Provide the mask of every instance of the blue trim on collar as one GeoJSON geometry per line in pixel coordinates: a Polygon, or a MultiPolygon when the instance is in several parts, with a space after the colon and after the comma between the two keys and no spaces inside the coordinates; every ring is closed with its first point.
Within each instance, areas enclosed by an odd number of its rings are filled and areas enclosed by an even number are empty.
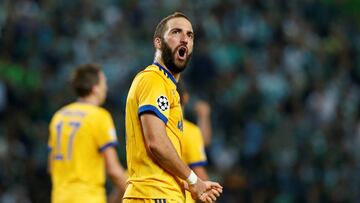
{"type": "Polygon", "coordinates": [[[159,67],[160,70],[164,71],[164,74],[170,79],[171,79],[172,82],[176,85],[177,85],[177,82],[173,75],[166,69],[161,65],[157,62],[154,62],[153,64],[159,67]]]}
{"type": "Polygon", "coordinates": [[[166,124],[168,121],[168,119],[155,107],[151,105],[144,105],[139,108],[138,113],[139,117],[142,113],[148,112],[152,112],[166,124]]]}
{"type": "Polygon", "coordinates": [[[189,164],[188,164],[190,168],[192,168],[200,166],[206,166],[207,164],[207,162],[205,161],[198,161],[200,162],[196,162],[189,164]]]}

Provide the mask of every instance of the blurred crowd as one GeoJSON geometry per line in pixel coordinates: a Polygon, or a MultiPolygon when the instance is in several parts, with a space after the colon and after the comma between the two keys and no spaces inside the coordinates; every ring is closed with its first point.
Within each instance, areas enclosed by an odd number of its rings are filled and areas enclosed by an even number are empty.
{"type": "MultiPolygon", "coordinates": [[[[93,62],[101,64],[109,80],[109,96],[105,106],[114,116],[120,142],[119,153],[125,165],[124,131],[124,110],[127,91],[135,74],[153,61],[152,36],[157,22],[163,17],[175,11],[182,11],[192,20],[195,31],[195,48],[191,63],[183,75],[192,96],[193,104],[199,99],[209,101],[212,111],[213,139],[207,150],[210,175],[223,184],[225,189],[220,202],[228,203],[251,202],[273,202],[277,203],[304,202],[360,202],[360,14],[360,3],[356,0],[253,0],[194,0],[190,1],[174,0],[104,0],[100,1],[84,0],[1,0],[0,5],[0,203],[50,202],[50,181],[47,172],[47,143],[49,118],[60,106],[75,99],[67,84],[69,71],[78,64],[93,62]]],[[[194,120],[190,104],[187,115],[194,120]]]]}

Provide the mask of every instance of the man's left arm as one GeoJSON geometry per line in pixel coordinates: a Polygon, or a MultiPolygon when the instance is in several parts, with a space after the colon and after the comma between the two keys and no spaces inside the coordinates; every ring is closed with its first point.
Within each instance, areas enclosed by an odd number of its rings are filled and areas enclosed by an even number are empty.
{"type": "Polygon", "coordinates": [[[110,176],[112,181],[116,188],[110,195],[109,200],[110,203],[113,203],[118,202],[116,203],[122,202],[122,198],[124,194],[126,187],[126,178],[124,170],[119,161],[118,158],[116,151],[114,147],[109,147],[102,152],[102,153],[105,159],[106,173],[110,176]]]}

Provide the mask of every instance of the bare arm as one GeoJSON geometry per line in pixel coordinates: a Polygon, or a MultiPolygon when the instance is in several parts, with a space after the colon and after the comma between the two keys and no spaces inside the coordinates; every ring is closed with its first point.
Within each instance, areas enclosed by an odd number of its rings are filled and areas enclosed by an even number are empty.
{"type": "Polygon", "coordinates": [[[106,171],[109,176],[110,176],[112,181],[116,188],[112,193],[109,198],[109,202],[118,202],[118,203],[122,201],[122,198],[126,188],[126,179],[123,167],[121,165],[119,162],[118,157],[116,151],[113,147],[109,147],[103,151],[103,155],[105,159],[106,171]]]}
{"type": "Polygon", "coordinates": [[[197,101],[194,107],[197,117],[197,123],[202,133],[204,140],[204,142],[205,146],[209,146],[211,144],[212,132],[210,115],[211,111],[210,107],[208,103],[204,101],[197,101]]]}
{"type": "Polygon", "coordinates": [[[140,118],[145,141],[145,145],[147,149],[151,154],[153,159],[155,159],[158,164],[172,174],[181,178],[182,179],[186,180],[190,173],[190,169],[180,158],[171,142],[166,133],[166,128],[164,122],[154,115],[149,113],[144,113],[146,114],[142,114],[140,118]]]}
{"type": "Polygon", "coordinates": [[[195,166],[197,167],[193,167],[192,169],[198,177],[202,179],[203,180],[209,180],[206,170],[204,166],[195,166]]]}
{"type": "MultiPolygon", "coordinates": [[[[190,176],[191,170],[182,160],[177,153],[166,133],[166,127],[163,121],[156,116],[149,113],[145,113],[140,116],[141,123],[145,142],[145,146],[153,159],[163,168],[172,174],[180,178],[185,180],[190,176]]],[[[189,185],[188,189],[192,194],[193,198],[198,198],[204,202],[211,202],[215,201],[222,191],[222,187],[218,183],[207,181],[202,181],[201,178],[197,178],[197,182],[192,185],[189,185]],[[205,193],[210,195],[208,196],[200,196],[205,193]]]]}

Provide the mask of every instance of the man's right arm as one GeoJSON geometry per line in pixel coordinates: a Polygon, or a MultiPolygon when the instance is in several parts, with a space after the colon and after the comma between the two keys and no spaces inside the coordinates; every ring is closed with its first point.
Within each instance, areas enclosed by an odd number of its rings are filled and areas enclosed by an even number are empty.
{"type": "Polygon", "coordinates": [[[140,116],[145,142],[145,145],[147,149],[151,154],[154,159],[165,169],[172,174],[177,176],[185,180],[189,175],[191,170],[180,158],[171,142],[167,136],[166,133],[165,123],[153,114],[149,113],[145,113],[140,116]]]}
{"type": "MultiPolygon", "coordinates": [[[[152,157],[159,165],[170,173],[182,179],[186,180],[190,176],[191,170],[182,160],[177,153],[166,133],[166,127],[164,122],[159,118],[155,115],[151,113],[143,113],[140,117],[145,143],[147,150],[151,155],[152,157]]],[[[190,186],[190,191],[194,197],[200,197],[202,193],[208,192],[210,197],[213,194],[217,196],[222,191],[222,187],[217,183],[212,182],[208,181],[204,182],[198,177],[196,183],[190,186]],[[214,187],[219,193],[213,192],[214,187]]],[[[211,198],[199,198],[203,201],[212,202],[211,198]]]]}

